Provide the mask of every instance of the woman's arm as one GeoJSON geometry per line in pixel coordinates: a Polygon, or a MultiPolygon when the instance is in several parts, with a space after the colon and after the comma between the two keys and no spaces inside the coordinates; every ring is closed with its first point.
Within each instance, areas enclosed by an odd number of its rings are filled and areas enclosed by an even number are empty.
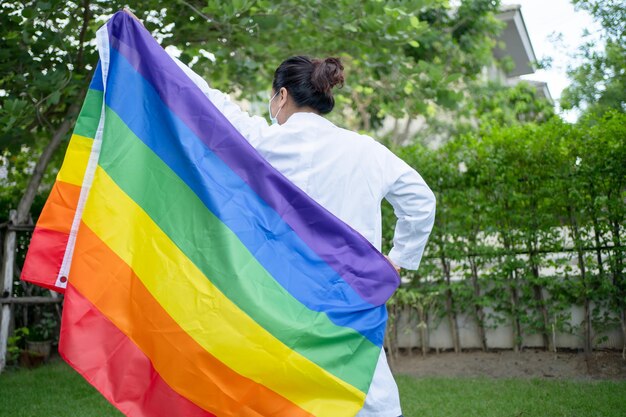
{"type": "MultiPolygon", "coordinates": [[[[252,143],[258,138],[262,129],[268,127],[268,123],[264,118],[257,116],[251,116],[242,110],[238,105],[231,101],[228,95],[210,87],[206,81],[174,56],[170,55],[176,63],[185,73],[200,89],[215,106],[246,139],[252,143]]],[[[126,7],[122,10],[143,25],[140,19],[126,7]]]]}
{"type": "Polygon", "coordinates": [[[388,150],[388,155],[386,157],[387,161],[384,168],[390,181],[389,189],[385,197],[391,204],[398,219],[396,224],[392,248],[388,257],[396,264],[405,269],[416,270],[419,266],[426,244],[434,223],[436,202],[435,196],[421,176],[411,167],[388,150]]]}
{"type": "Polygon", "coordinates": [[[252,116],[247,112],[243,111],[237,104],[230,100],[228,95],[216,89],[211,88],[206,81],[178,59],[172,56],[172,57],[178,65],[185,73],[200,89],[205,95],[242,135],[250,142],[254,144],[260,135],[262,130],[268,127],[268,123],[265,118],[258,116],[252,116]]]}

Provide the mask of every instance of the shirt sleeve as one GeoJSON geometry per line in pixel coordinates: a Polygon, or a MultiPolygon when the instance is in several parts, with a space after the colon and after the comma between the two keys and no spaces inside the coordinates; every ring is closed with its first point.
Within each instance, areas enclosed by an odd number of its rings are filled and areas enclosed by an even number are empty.
{"type": "Polygon", "coordinates": [[[258,142],[263,130],[269,127],[268,123],[265,118],[258,116],[252,116],[247,112],[243,111],[237,104],[230,100],[228,95],[216,89],[211,88],[205,80],[178,59],[172,56],[172,57],[177,64],[185,73],[200,89],[205,95],[242,135],[254,146],[258,142]]]}
{"type": "Polygon", "coordinates": [[[397,220],[393,240],[393,246],[389,254],[389,258],[400,267],[411,270],[418,269],[426,244],[434,223],[436,202],[435,196],[424,180],[412,167],[385,148],[385,162],[384,171],[389,185],[385,197],[393,207],[397,220]]]}

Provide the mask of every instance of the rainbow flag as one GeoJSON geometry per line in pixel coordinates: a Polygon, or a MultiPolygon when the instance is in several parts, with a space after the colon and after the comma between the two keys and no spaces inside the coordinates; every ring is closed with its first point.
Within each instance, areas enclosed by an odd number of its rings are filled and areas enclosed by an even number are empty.
{"type": "Polygon", "coordinates": [[[141,25],[121,11],[98,31],[97,41],[100,58],[59,175],[34,232],[21,278],[65,294],[59,353],[126,416],[285,416],[353,417],[363,405],[381,351],[387,316],[384,304],[399,284],[399,277],[383,256],[366,240],[299,190],[261,157],[176,64],[141,25]]]}

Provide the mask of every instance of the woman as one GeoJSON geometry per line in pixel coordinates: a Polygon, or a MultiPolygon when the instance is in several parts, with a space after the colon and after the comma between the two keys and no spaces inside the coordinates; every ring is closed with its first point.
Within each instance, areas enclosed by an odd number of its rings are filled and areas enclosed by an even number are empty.
{"type": "MultiPolygon", "coordinates": [[[[343,66],[338,58],[320,60],[297,56],[286,60],[275,71],[269,108],[271,125],[262,117],[250,116],[230,100],[227,95],[209,87],[200,77],[183,64],[179,64],[204,92],[212,102],[266,160],[313,199],[364,236],[379,250],[381,249],[381,201],[384,197],[391,203],[398,218],[394,236],[393,247],[388,257],[397,268],[417,269],[434,221],[435,197],[419,174],[385,147],[371,138],[336,126],[322,116],[334,108],[332,88],[344,83],[343,66]]],[[[358,413],[359,417],[399,417],[401,412],[398,390],[382,350],[363,409],[358,413]]]]}

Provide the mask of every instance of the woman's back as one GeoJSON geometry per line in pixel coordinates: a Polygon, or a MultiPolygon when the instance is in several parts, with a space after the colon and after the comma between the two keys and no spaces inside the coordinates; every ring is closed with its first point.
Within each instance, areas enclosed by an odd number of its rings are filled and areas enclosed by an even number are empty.
{"type": "Polygon", "coordinates": [[[263,157],[273,166],[318,203],[364,236],[376,247],[380,250],[380,204],[394,178],[390,170],[394,169],[388,150],[369,137],[339,128],[326,119],[313,113],[295,113],[282,125],[269,127],[255,138],[250,138],[250,142],[263,157]]]}

